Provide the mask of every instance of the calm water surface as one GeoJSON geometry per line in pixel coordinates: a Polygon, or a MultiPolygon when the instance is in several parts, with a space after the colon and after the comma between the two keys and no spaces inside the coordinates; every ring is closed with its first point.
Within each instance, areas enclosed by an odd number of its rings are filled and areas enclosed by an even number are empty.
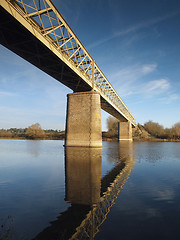
{"type": "Polygon", "coordinates": [[[58,239],[121,239],[125,240],[134,239],[168,239],[179,240],[180,228],[180,143],[161,142],[157,143],[137,143],[121,144],[114,142],[103,142],[103,149],[63,148],[63,141],[52,141],[0,140],[0,225],[6,223],[0,233],[10,228],[9,239],[19,240],[24,239],[47,239],[51,240],[58,239]]]}

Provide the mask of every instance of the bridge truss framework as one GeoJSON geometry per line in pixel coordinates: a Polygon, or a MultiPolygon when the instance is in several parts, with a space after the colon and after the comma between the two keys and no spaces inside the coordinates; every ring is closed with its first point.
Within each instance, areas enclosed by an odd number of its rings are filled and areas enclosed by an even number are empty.
{"type": "Polygon", "coordinates": [[[72,30],[71,29],[62,16],[50,0],[1,0],[0,5],[19,22],[40,41],[59,58],[72,70],[86,83],[93,89],[100,93],[102,101],[102,108],[106,111],[118,118],[125,121],[129,121],[133,126],[137,125],[135,119],[125,104],[119,96],[106,77],[88,52],[72,30]]]}

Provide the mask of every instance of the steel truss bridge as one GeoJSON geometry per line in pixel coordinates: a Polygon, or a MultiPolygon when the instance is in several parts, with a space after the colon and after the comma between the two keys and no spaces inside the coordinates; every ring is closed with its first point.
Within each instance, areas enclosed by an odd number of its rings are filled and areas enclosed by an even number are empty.
{"type": "Polygon", "coordinates": [[[127,107],[117,93],[93,59],[59,12],[50,0],[0,0],[0,43],[51,76],[71,89],[75,92],[95,90],[100,93],[101,99],[101,107],[106,111],[121,121],[127,121],[131,122],[132,126],[136,125],[135,119],[130,112],[127,107]]]}

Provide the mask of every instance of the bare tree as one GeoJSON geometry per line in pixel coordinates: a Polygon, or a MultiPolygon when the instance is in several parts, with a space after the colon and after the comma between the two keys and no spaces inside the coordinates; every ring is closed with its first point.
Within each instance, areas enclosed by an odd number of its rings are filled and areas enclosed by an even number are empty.
{"type": "Polygon", "coordinates": [[[107,120],[107,124],[108,130],[112,135],[117,135],[118,133],[118,120],[116,118],[109,116],[107,120]]]}
{"type": "Polygon", "coordinates": [[[175,124],[174,125],[172,128],[173,133],[175,138],[180,138],[180,122],[178,122],[175,124]]]}
{"type": "Polygon", "coordinates": [[[154,122],[150,120],[151,121],[146,122],[144,125],[145,130],[149,132],[149,133],[155,137],[164,137],[164,127],[158,123],[154,122]]]}
{"type": "Polygon", "coordinates": [[[39,123],[35,123],[37,124],[34,124],[27,128],[26,133],[26,137],[31,138],[29,139],[41,138],[45,137],[45,133],[43,129],[41,127],[39,123]]]}

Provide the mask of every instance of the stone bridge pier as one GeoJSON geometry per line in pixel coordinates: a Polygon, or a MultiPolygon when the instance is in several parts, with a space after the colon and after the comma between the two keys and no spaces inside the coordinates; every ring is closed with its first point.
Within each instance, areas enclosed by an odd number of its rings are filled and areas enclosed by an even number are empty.
{"type": "MultiPolygon", "coordinates": [[[[101,103],[100,94],[94,90],[86,92],[77,92],[71,93],[67,95],[67,105],[66,122],[66,126],[65,147],[93,147],[102,148],[102,140],[101,117],[101,103]]],[[[132,124],[129,122],[119,122],[119,140],[125,140],[132,141],[132,124]]]]}
{"type": "Polygon", "coordinates": [[[132,125],[129,121],[127,122],[118,122],[118,131],[119,141],[130,141],[134,140],[132,138],[132,125]]]}
{"type": "Polygon", "coordinates": [[[72,93],[67,95],[67,102],[66,129],[65,146],[70,147],[102,147],[102,140],[101,117],[101,109],[100,94],[95,91],[91,91],[87,92],[78,92],[72,93]]]}

